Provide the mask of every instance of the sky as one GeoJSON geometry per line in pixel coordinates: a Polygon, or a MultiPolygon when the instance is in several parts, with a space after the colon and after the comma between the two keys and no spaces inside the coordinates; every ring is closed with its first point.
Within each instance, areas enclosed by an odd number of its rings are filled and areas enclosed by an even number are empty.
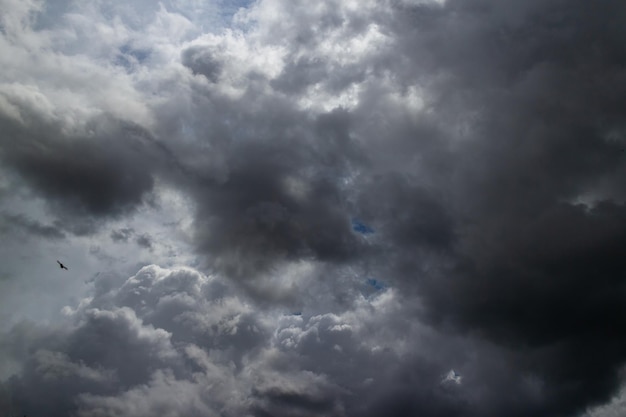
{"type": "Polygon", "coordinates": [[[619,417],[626,408],[626,89],[626,4],[618,0],[281,0],[93,0],[0,0],[0,410],[3,415],[62,417],[315,417],[619,417]]]}

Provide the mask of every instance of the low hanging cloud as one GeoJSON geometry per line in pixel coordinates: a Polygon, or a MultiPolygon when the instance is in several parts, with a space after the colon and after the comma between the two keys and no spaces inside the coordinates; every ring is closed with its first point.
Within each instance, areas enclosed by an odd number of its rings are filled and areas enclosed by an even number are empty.
{"type": "MultiPolygon", "coordinates": [[[[420,362],[419,356],[430,348],[405,349],[404,342],[389,339],[384,324],[398,311],[393,290],[385,290],[369,298],[357,297],[349,312],[295,315],[274,310],[260,310],[244,298],[237,296],[228,282],[186,268],[168,269],[147,265],[117,288],[105,284],[109,277],[96,278],[94,296],[83,301],[77,309],[66,308],[67,323],[55,330],[14,328],[2,342],[2,352],[22,362],[22,372],[3,383],[3,391],[10,393],[8,407],[34,415],[73,413],[80,416],[94,416],[118,414],[141,416],[151,413],[205,415],[309,415],[313,414],[346,415],[362,407],[363,399],[355,400],[355,394],[376,393],[376,401],[390,401],[395,392],[385,392],[390,377],[407,357],[420,362]]],[[[421,389],[415,386],[413,390],[437,390],[436,364],[423,365],[432,372],[421,389]]],[[[411,338],[423,333],[427,341],[429,331],[412,330],[411,338]]]]}
{"type": "MultiPolygon", "coordinates": [[[[620,408],[626,340],[620,332],[625,314],[626,185],[623,21],[626,7],[612,0],[591,7],[584,1],[489,0],[321,2],[311,5],[284,0],[265,0],[225,9],[220,2],[137,2],[105,5],[5,1],[0,42],[0,156],[1,231],[91,247],[102,253],[88,268],[109,271],[89,280],[82,296],[66,302],[65,319],[49,329],[21,322],[3,334],[0,359],[14,370],[1,376],[0,405],[19,414],[90,417],[116,415],[391,416],[605,416],[620,408]],[[127,242],[151,259],[129,273],[116,271],[112,246],[128,248],[127,242]],[[190,266],[173,268],[174,256],[162,256],[165,247],[190,266]]],[[[46,282],[46,274],[24,278],[32,287],[46,282]]],[[[6,279],[13,295],[26,288],[6,279]]],[[[5,254],[19,253],[17,238],[5,254]]]]}
{"type": "Polygon", "coordinates": [[[3,213],[0,219],[0,229],[14,228],[23,231],[27,235],[54,240],[65,238],[65,235],[59,226],[60,225],[51,225],[41,224],[39,221],[30,219],[24,215],[3,213]]]}

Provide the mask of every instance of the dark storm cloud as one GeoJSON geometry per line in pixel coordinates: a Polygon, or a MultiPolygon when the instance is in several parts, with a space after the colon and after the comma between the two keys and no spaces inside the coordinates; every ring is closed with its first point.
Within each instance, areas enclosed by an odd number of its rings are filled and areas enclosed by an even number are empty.
{"type": "Polygon", "coordinates": [[[20,214],[8,214],[6,213],[1,215],[0,220],[0,231],[2,228],[13,227],[25,231],[27,234],[48,239],[62,239],[66,236],[58,225],[46,225],[20,214]]]}
{"type": "Polygon", "coordinates": [[[377,175],[367,180],[366,184],[360,184],[360,193],[354,207],[363,217],[381,222],[376,229],[392,242],[402,248],[409,246],[429,248],[448,248],[454,240],[453,223],[448,210],[438,198],[436,190],[429,190],[416,184],[412,184],[410,180],[394,174],[377,175]]]}
{"type": "MultiPolygon", "coordinates": [[[[174,77],[158,83],[159,101],[152,101],[157,133],[113,118],[95,118],[76,131],[22,107],[1,119],[0,158],[65,221],[75,216],[65,230],[85,234],[102,220],[132,214],[155,191],[156,177],[191,200],[194,248],[214,277],[186,268],[168,270],[149,265],[127,280],[105,275],[93,279],[94,295],[68,314],[76,320],[73,327],[48,334],[12,329],[1,348],[24,368],[1,386],[0,400],[29,413],[91,417],[106,415],[317,415],[498,417],[502,416],[575,417],[618,392],[626,359],[625,314],[626,234],[625,82],[624,5],[610,0],[591,5],[584,1],[449,0],[438,4],[417,1],[365,2],[357,8],[336,1],[309,7],[278,1],[255,3],[258,22],[239,37],[208,37],[218,47],[202,45],[206,38],[171,54],[183,65],[174,77]],[[441,383],[452,368],[463,377],[459,384],[441,383]],[[286,316],[275,309],[301,312],[286,316]]],[[[122,228],[109,234],[114,241],[153,242],[122,228]]],[[[44,233],[45,226],[22,219],[23,227],[44,233]]],[[[156,45],[149,59],[160,59],[156,45]]]]}
{"type": "Polygon", "coordinates": [[[199,251],[214,258],[215,265],[236,279],[250,279],[283,260],[312,259],[331,262],[342,262],[357,257],[362,245],[351,230],[350,217],[337,179],[349,173],[349,164],[361,158],[349,133],[350,122],[347,113],[339,111],[310,120],[303,114],[285,107],[286,102],[260,99],[263,108],[255,108],[254,120],[248,120],[254,128],[223,148],[221,155],[227,170],[226,176],[216,184],[207,185],[203,184],[193,190],[198,207],[196,218],[196,241],[199,251]],[[282,108],[277,120],[276,109],[282,108]]]}
{"type": "MultiPolygon", "coordinates": [[[[626,161],[619,150],[624,140],[623,82],[626,51],[619,42],[624,29],[617,23],[626,11],[620,2],[606,2],[594,9],[583,2],[531,2],[449,1],[440,7],[418,6],[404,8],[395,21],[396,41],[413,68],[390,64],[409,81],[420,82],[435,70],[438,76],[425,86],[426,106],[432,107],[449,160],[448,171],[426,170],[426,180],[441,190],[443,205],[390,204],[395,208],[407,207],[408,224],[400,223],[393,240],[399,251],[423,242],[446,244],[438,267],[428,272],[418,267],[426,262],[413,263],[416,271],[395,282],[400,285],[414,288],[426,305],[425,316],[438,325],[446,324],[469,334],[479,334],[504,346],[526,346],[526,352],[512,362],[519,373],[526,365],[545,381],[543,401],[532,415],[573,415],[591,403],[606,401],[618,386],[626,339],[617,329],[623,327],[625,264],[623,250],[626,240],[626,208],[624,204],[624,172],[626,161]]],[[[390,197],[381,199],[401,202],[400,195],[419,202],[420,189],[393,192],[388,186],[369,193],[388,192],[390,197]]],[[[400,262],[412,265],[409,251],[400,262]]],[[[399,168],[403,175],[412,176],[411,170],[399,168]]],[[[373,209],[385,207],[373,199],[373,209]]],[[[403,218],[397,215],[388,220],[396,223],[403,218]]],[[[498,415],[495,411],[481,415],[498,415]]]]}
{"type": "Polygon", "coordinates": [[[257,390],[252,391],[253,396],[261,399],[261,403],[257,405],[253,411],[254,415],[260,417],[279,415],[292,415],[296,416],[303,415],[317,415],[337,415],[333,410],[335,407],[333,399],[326,394],[319,397],[311,393],[300,393],[288,390],[283,391],[275,388],[261,392],[257,390]],[[300,410],[304,410],[303,414],[300,410]]]}
{"type": "Polygon", "coordinates": [[[353,64],[346,67],[342,67],[325,62],[320,57],[312,58],[304,57],[288,62],[282,73],[276,78],[271,81],[272,87],[279,91],[284,92],[288,94],[301,93],[307,88],[319,83],[330,91],[339,92],[352,84],[363,81],[365,77],[365,70],[362,66],[353,64]]]}
{"type": "Polygon", "coordinates": [[[68,133],[66,127],[59,123],[49,121],[25,108],[23,114],[29,124],[8,118],[2,118],[3,132],[0,138],[2,145],[0,156],[7,167],[17,173],[29,187],[45,198],[65,229],[79,235],[91,233],[101,219],[112,218],[131,212],[144,201],[153,188],[154,146],[144,138],[148,133],[140,127],[109,117],[98,117],[89,122],[81,129],[68,133]]]}
{"type": "MultiPolygon", "coordinates": [[[[346,262],[387,280],[422,300],[422,316],[430,323],[484,338],[506,349],[526,346],[526,350],[511,355],[510,363],[485,376],[495,381],[530,370],[539,382],[541,394],[524,406],[512,400],[506,389],[530,397],[533,391],[525,385],[489,385],[490,396],[456,405],[446,413],[469,416],[576,414],[590,404],[606,401],[618,386],[625,339],[616,330],[624,313],[623,275],[626,269],[622,254],[626,236],[624,210],[626,161],[621,150],[625,136],[623,115],[626,51],[620,44],[623,32],[618,22],[625,9],[619,2],[607,2],[594,9],[582,2],[496,2],[482,1],[448,1],[441,5],[398,3],[393,11],[373,18],[391,38],[395,60],[384,50],[366,60],[373,81],[386,72],[406,96],[411,86],[418,86],[424,106],[407,115],[397,111],[397,105],[383,96],[392,88],[382,82],[365,85],[355,109],[324,114],[311,124],[310,117],[263,100],[255,116],[244,120],[257,137],[227,148],[225,182],[195,194],[200,204],[196,219],[198,251],[209,254],[228,276],[250,280],[279,260],[313,259],[324,262],[346,262]],[[376,239],[363,247],[349,227],[352,216],[365,219],[376,232],[376,239]],[[282,133],[288,130],[313,133],[314,142],[282,133]],[[276,110],[283,109],[280,124],[267,124],[276,110]],[[329,168],[336,173],[334,178],[321,174],[329,168]],[[348,187],[340,182],[354,174],[348,187]]],[[[347,77],[353,70],[314,58],[297,58],[295,53],[269,85],[292,98],[314,85],[335,95],[367,76],[347,77]],[[331,77],[352,81],[331,83],[331,77]]],[[[439,413],[438,408],[391,389],[380,395],[399,400],[398,415],[439,413]]],[[[310,32],[297,38],[294,50],[319,44],[310,32]]],[[[331,33],[337,26],[331,18],[319,27],[320,33],[331,33]]],[[[363,34],[363,28],[355,26],[352,35],[363,34]]],[[[241,101],[239,111],[251,104],[241,101]]]]}
{"type": "Polygon", "coordinates": [[[199,74],[205,76],[210,82],[217,82],[221,71],[221,64],[212,54],[210,48],[192,47],[185,50],[181,53],[181,60],[182,64],[189,68],[195,74],[199,74]]]}
{"type": "Polygon", "coordinates": [[[20,324],[4,335],[0,344],[4,360],[8,357],[20,361],[21,371],[1,385],[9,409],[29,415],[45,413],[53,417],[75,414],[84,417],[117,414],[141,417],[152,412],[192,415],[294,415],[298,416],[397,415],[452,416],[497,415],[513,409],[512,415],[527,415],[541,404],[537,391],[542,386],[529,375],[514,375],[510,364],[517,354],[503,352],[497,346],[440,336],[429,329],[416,330],[413,318],[405,315],[392,290],[385,289],[368,301],[356,298],[345,314],[285,315],[258,309],[236,295],[230,282],[205,276],[189,268],[167,270],[152,265],[145,267],[119,285],[119,277],[103,274],[93,278],[95,293],[75,310],[65,311],[73,321],[58,329],[20,324]],[[460,363],[464,383],[447,387],[441,383],[453,362],[460,363]],[[397,351],[398,333],[410,344],[408,352],[397,351]],[[498,393],[491,385],[495,383],[502,387],[498,393]]]}
{"type": "MultiPolygon", "coordinates": [[[[130,308],[111,311],[92,310],[84,317],[85,323],[67,334],[68,339],[64,341],[49,338],[42,341],[51,347],[47,349],[32,340],[28,346],[32,350],[23,355],[28,357],[23,363],[23,368],[19,378],[14,377],[7,382],[4,388],[10,390],[13,401],[12,406],[28,414],[44,414],[60,416],[76,410],[76,397],[82,392],[88,392],[93,395],[113,393],[148,378],[152,367],[159,367],[167,363],[175,364],[176,359],[170,347],[168,333],[160,329],[144,328],[130,308]]],[[[12,347],[15,341],[9,340],[7,344],[12,347]]],[[[16,336],[10,332],[9,337],[16,336]]]]}
{"type": "Polygon", "coordinates": [[[117,230],[113,230],[110,235],[111,239],[115,242],[127,242],[130,237],[135,233],[134,229],[130,228],[122,228],[117,230]]]}
{"type": "Polygon", "coordinates": [[[136,243],[140,246],[146,249],[152,249],[153,247],[153,240],[152,238],[149,234],[145,233],[136,238],[136,243]]]}
{"type": "Polygon", "coordinates": [[[619,368],[624,361],[623,348],[626,341],[618,329],[624,326],[621,319],[625,314],[623,273],[626,268],[622,250],[626,242],[626,212],[625,207],[602,203],[590,211],[578,206],[556,204],[533,219],[516,218],[496,226],[489,224],[467,244],[469,249],[454,267],[439,275],[427,278],[420,286],[430,315],[437,323],[449,320],[464,331],[477,332],[506,346],[526,346],[529,352],[521,358],[526,367],[542,375],[547,384],[545,413],[572,413],[590,401],[604,401],[619,384],[619,368]],[[576,399],[571,397],[572,386],[578,387],[576,399]],[[488,226],[498,228],[493,231],[487,230],[488,226]]]}

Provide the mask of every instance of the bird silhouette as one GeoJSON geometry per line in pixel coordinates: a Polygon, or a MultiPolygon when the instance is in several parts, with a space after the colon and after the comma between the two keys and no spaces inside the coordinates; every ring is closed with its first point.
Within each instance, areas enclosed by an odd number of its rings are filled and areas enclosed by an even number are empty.
{"type": "Polygon", "coordinates": [[[59,261],[57,259],[57,262],[59,265],[61,269],[69,270],[68,268],[59,261]]]}

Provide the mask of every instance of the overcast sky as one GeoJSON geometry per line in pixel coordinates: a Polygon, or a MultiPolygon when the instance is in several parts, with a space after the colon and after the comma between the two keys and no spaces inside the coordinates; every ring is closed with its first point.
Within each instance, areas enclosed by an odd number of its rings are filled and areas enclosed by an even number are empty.
{"type": "Polygon", "coordinates": [[[162,0],[0,0],[0,414],[36,417],[305,417],[620,417],[626,408],[626,4],[621,0],[162,0]]]}

